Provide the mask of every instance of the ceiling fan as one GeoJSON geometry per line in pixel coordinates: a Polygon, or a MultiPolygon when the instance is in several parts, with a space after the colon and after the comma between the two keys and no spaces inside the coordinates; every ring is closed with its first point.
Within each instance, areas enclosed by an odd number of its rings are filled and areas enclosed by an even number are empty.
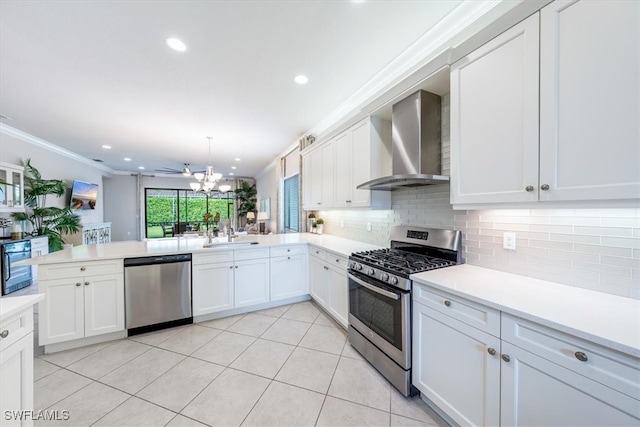
{"type": "Polygon", "coordinates": [[[159,169],[154,169],[154,171],[167,174],[181,174],[185,176],[190,176],[194,173],[198,172],[199,171],[194,171],[189,167],[190,163],[184,163],[184,168],[180,170],[178,169],[173,168],[163,167],[159,169]]]}

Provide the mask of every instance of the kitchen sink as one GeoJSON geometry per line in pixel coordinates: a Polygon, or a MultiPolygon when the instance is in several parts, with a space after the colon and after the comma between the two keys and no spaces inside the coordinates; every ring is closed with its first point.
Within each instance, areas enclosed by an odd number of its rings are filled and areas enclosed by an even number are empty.
{"type": "Polygon", "coordinates": [[[230,242],[226,241],[220,241],[216,242],[208,243],[205,242],[203,246],[205,248],[217,248],[232,247],[245,246],[256,245],[260,243],[257,241],[234,241],[230,242]]]}

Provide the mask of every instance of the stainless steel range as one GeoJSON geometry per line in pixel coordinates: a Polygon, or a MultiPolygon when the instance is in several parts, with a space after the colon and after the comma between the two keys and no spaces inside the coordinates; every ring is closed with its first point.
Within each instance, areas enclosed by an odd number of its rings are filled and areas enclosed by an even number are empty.
{"type": "Polygon", "coordinates": [[[411,274],[454,265],[461,263],[461,235],[460,231],[404,226],[394,226],[390,233],[390,248],[353,253],[349,258],[348,276],[349,290],[349,342],[358,351],[404,395],[408,396],[416,390],[411,387],[411,295],[412,284],[411,274]]]}

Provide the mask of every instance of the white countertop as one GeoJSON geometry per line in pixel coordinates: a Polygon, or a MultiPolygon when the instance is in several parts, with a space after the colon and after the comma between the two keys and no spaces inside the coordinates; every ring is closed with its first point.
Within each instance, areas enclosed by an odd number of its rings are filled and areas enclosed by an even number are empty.
{"type": "Polygon", "coordinates": [[[0,323],[4,322],[5,320],[13,315],[22,311],[44,299],[45,295],[43,294],[33,294],[35,295],[17,296],[13,297],[7,296],[0,298],[0,323]]]}
{"type": "Polygon", "coordinates": [[[513,315],[536,322],[636,357],[640,357],[640,301],[603,293],[479,267],[465,264],[416,274],[410,277],[417,282],[475,301],[513,315]]]}
{"type": "MultiPolygon", "coordinates": [[[[225,251],[232,250],[229,246],[208,248],[203,248],[206,238],[202,237],[177,237],[171,238],[152,239],[140,242],[136,241],[126,241],[103,244],[82,245],[19,262],[20,265],[35,265],[125,258],[209,251],[225,251]]],[[[234,238],[234,241],[258,241],[260,244],[251,247],[255,248],[267,246],[290,244],[312,244],[347,256],[356,251],[376,249],[381,247],[365,243],[324,234],[320,235],[308,233],[289,233],[285,234],[261,235],[245,235],[234,238]]],[[[218,238],[218,242],[222,243],[226,242],[226,238],[218,238]]],[[[247,248],[247,246],[241,246],[238,248],[247,248]]]]}

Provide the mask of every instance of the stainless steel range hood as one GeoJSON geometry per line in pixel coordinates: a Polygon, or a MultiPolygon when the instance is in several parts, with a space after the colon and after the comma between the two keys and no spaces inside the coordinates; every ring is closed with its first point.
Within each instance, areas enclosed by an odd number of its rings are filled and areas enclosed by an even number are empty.
{"type": "Polygon", "coordinates": [[[449,182],[449,177],[441,175],[441,101],[440,96],[421,90],[394,104],[392,108],[392,175],[375,179],[358,185],[358,189],[382,190],[389,191],[397,188],[423,186],[449,182]]]}

